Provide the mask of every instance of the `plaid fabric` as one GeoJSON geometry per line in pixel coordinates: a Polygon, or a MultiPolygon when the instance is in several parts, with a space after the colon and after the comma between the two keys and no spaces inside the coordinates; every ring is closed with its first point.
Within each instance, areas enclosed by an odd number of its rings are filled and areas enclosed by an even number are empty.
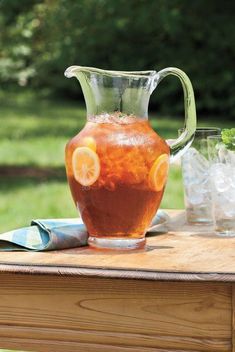
{"type": "MultiPolygon", "coordinates": [[[[0,251],[45,251],[65,249],[83,246],[87,245],[88,234],[86,230],[85,226],[80,218],[76,219],[45,219],[33,220],[30,227],[21,228],[0,235],[0,251]]],[[[169,216],[160,209],[154,218],[149,231],[154,231],[156,225],[161,224],[168,220],[169,216]]]]}

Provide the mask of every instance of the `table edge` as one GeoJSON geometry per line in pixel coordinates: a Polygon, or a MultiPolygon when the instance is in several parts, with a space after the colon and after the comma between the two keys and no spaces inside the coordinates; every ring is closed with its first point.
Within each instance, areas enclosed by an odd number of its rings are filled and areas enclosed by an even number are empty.
{"type": "Polygon", "coordinates": [[[57,267],[45,265],[0,264],[0,275],[8,273],[17,274],[42,275],[64,276],[83,277],[94,277],[120,279],[133,279],[157,281],[198,281],[223,282],[235,282],[235,273],[229,273],[193,272],[178,272],[156,271],[140,270],[142,269],[135,270],[131,269],[127,270],[121,269],[110,269],[83,267],[75,267],[57,266],[57,267]]]}

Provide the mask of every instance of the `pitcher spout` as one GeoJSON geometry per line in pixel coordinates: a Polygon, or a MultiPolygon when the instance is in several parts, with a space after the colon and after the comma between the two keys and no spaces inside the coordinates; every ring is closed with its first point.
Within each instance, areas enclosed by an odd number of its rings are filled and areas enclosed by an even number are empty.
{"type": "Polygon", "coordinates": [[[69,78],[73,77],[76,77],[77,74],[80,70],[80,66],[71,66],[67,68],[64,73],[65,77],[69,78]]]}

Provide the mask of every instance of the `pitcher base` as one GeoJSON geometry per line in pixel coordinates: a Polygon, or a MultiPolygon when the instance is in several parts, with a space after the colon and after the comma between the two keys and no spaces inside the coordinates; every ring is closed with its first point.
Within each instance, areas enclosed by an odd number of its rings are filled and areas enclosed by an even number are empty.
{"type": "Polygon", "coordinates": [[[88,241],[89,246],[94,248],[101,249],[122,250],[130,250],[143,249],[145,246],[146,241],[145,238],[138,238],[140,239],[132,238],[104,238],[100,238],[89,236],[88,241]]]}

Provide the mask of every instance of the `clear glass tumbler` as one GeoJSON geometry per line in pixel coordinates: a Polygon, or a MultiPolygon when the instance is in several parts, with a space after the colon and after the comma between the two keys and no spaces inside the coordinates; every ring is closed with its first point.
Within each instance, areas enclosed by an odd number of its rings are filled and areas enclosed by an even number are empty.
{"type": "Polygon", "coordinates": [[[195,134],[194,140],[192,144],[185,154],[181,158],[184,189],[184,196],[187,221],[191,224],[213,224],[211,189],[209,175],[209,166],[207,142],[207,137],[213,135],[220,135],[221,131],[219,128],[213,127],[197,128],[195,134]]]}
{"type": "Polygon", "coordinates": [[[208,139],[208,150],[210,162],[210,177],[212,188],[213,215],[215,224],[215,231],[222,236],[235,236],[235,151],[227,149],[222,140],[221,136],[210,136],[208,139]]]}

